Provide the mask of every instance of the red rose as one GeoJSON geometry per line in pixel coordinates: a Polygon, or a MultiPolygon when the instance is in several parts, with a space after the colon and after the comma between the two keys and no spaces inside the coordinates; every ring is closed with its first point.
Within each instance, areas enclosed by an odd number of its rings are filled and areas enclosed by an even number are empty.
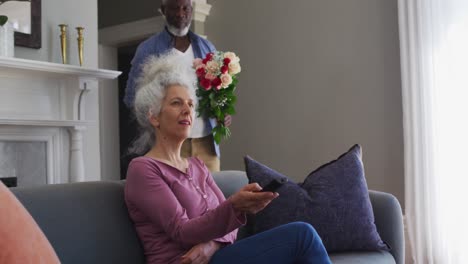
{"type": "Polygon", "coordinates": [[[232,61],[228,58],[224,58],[223,63],[224,61],[224,65],[227,65],[225,66],[230,65],[228,64],[232,61]]]}
{"type": "Polygon", "coordinates": [[[211,53],[207,53],[206,58],[207,60],[211,60],[213,57],[213,53],[209,52],[211,53]]]}
{"type": "Polygon", "coordinates": [[[211,89],[211,84],[210,80],[203,78],[201,78],[200,81],[201,86],[206,90],[207,90],[207,91],[211,89]]]}
{"type": "Polygon", "coordinates": [[[211,60],[207,58],[206,58],[202,60],[202,63],[205,64],[209,61],[211,60]]]}
{"type": "Polygon", "coordinates": [[[221,87],[222,82],[221,79],[219,77],[217,77],[211,81],[212,86],[216,88],[218,91],[221,87]]]}
{"type": "Polygon", "coordinates": [[[205,72],[205,69],[202,67],[198,68],[196,71],[196,75],[199,77],[204,76],[205,72]]]}
{"type": "Polygon", "coordinates": [[[223,74],[227,73],[229,68],[227,68],[229,67],[225,65],[220,68],[222,69],[220,69],[222,74],[223,74]]]}

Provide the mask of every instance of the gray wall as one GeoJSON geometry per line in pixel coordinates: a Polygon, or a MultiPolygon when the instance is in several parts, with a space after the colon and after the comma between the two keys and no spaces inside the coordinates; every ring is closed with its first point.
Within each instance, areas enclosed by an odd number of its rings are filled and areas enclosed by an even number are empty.
{"type": "Polygon", "coordinates": [[[242,69],[238,91],[238,113],[234,117],[231,139],[222,144],[222,169],[244,169],[242,156],[247,154],[298,181],[302,181],[307,174],[320,165],[337,157],[357,142],[362,145],[368,184],[370,188],[393,193],[404,204],[404,187],[402,113],[398,28],[397,0],[300,0],[290,1],[268,0],[218,0],[209,2],[214,6],[206,22],[206,33],[219,50],[233,50],[240,56],[242,69]]]}

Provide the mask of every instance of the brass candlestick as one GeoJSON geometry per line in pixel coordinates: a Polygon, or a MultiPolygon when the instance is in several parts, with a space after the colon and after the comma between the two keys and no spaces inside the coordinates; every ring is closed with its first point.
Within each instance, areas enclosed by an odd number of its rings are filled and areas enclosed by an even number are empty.
{"type": "Polygon", "coordinates": [[[84,28],[82,27],[77,27],[76,29],[78,33],[78,39],[77,37],[78,43],[78,49],[79,61],[81,67],[83,64],[83,46],[84,42],[83,33],[84,28]]]}
{"type": "Polygon", "coordinates": [[[61,50],[62,60],[63,64],[67,64],[67,38],[66,34],[67,28],[68,25],[64,24],[61,24],[59,25],[61,33],[60,36],[61,46],[61,50]]]}

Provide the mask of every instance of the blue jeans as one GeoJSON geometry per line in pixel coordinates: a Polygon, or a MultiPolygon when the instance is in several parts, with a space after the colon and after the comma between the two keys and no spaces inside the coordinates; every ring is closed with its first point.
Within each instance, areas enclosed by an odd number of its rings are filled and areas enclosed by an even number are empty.
{"type": "Polygon", "coordinates": [[[313,227],[309,224],[302,222],[292,222],[249,237],[236,242],[217,251],[211,259],[210,264],[251,264],[276,264],[274,263],[283,264],[331,264],[329,257],[320,237],[313,227]]]}

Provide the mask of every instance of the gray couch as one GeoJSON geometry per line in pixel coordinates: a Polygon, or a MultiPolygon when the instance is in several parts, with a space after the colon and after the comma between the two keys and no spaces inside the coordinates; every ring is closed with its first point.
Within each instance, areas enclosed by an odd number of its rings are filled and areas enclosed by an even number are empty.
{"type": "MultiPolygon", "coordinates": [[[[48,185],[39,187],[21,188],[12,188],[13,192],[32,215],[48,238],[63,264],[94,264],[105,264],[144,263],[142,248],[126,209],[123,192],[124,182],[116,182],[89,182],[68,184],[48,185]]],[[[332,263],[343,263],[370,264],[389,263],[404,264],[404,243],[401,208],[396,198],[388,193],[369,191],[375,215],[377,228],[383,240],[387,242],[393,249],[389,252],[345,252],[331,255],[332,263]]],[[[239,171],[224,171],[214,174],[214,178],[227,197],[247,183],[246,173],[239,171]]],[[[245,228],[239,231],[239,238],[248,235],[245,228]]]]}

